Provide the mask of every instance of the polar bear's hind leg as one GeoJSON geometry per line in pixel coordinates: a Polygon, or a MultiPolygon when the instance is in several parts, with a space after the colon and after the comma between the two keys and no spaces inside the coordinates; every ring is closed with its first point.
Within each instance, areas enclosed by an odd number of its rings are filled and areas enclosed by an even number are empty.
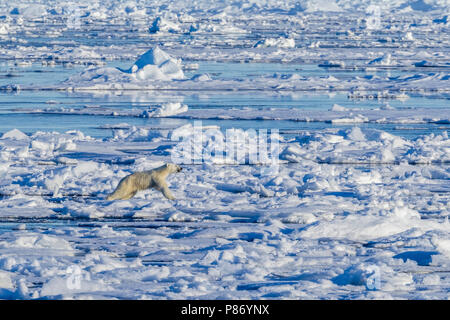
{"type": "Polygon", "coordinates": [[[115,191],[107,197],[107,200],[126,200],[132,198],[137,192],[130,180],[130,176],[126,177],[120,181],[115,191]]]}
{"type": "Polygon", "coordinates": [[[120,200],[127,200],[132,198],[136,195],[137,191],[136,191],[129,193],[121,197],[120,200]]]}

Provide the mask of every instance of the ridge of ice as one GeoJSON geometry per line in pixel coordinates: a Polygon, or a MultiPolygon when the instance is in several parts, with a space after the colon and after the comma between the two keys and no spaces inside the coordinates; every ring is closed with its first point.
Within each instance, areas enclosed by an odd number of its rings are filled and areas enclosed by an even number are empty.
{"type": "Polygon", "coordinates": [[[110,67],[90,68],[77,75],[74,76],[65,81],[65,83],[76,85],[81,83],[119,85],[125,83],[139,83],[147,81],[163,81],[180,80],[185,78],[182,68],[181,61],[173,58],[157,46],[141,55],[129,69],[114,68],[110,67]]]}
{"type": "Polygon", "coordinates": [[[29,138],[28,136],[19,130],[17,129],[13,129],[3,134],[0,138],[1,139],[5,139],[22,140],[28,140],[29,138]]]}
{"type": "Polygon", "coordinates": [[[164,51],[158,46],[156,46],[149,50],[139,57],[137,61],[127,70],[118,69],[123,72],[130,73],[140,80],[146,80],[150,79],[161,80],[184,79],[184,74],[181,65],[181,61],[176,60],[164,51]]]}

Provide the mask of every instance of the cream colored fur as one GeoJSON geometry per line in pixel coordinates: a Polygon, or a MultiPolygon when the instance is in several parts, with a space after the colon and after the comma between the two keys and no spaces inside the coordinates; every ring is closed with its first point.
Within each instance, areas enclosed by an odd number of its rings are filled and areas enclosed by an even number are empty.
{"type": "Polygon", "coordinates": [[[139,191],[151,188],[161,191],[165,197],[171,200],[175,199],[168,187],[166,180],[168,175],[183,170],[180,166],[170,163],[169,163],[157,168],[147,171],[133,173],[123,178],[119,183],[115,191],[107,197],[107,200],[126,200],[131,198],[139,191]]]}

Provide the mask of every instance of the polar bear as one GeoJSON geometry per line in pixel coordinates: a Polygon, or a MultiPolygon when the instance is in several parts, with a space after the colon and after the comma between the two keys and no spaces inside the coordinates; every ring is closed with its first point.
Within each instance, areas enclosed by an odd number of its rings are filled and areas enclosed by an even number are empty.
{"type": "Polygon", "coordinates": [[[165,178],[170,174],[182,171],[182,168],[174,163],[168,163],[160,167],[146,171],[133,173],[123,178],[119,183],[115,191],[107,197],[107,200],[126,200],[132,198],[138,191],[153,188],[162,192],[165,197],[171,200],[175,199],[169,189],[165,178]]]}

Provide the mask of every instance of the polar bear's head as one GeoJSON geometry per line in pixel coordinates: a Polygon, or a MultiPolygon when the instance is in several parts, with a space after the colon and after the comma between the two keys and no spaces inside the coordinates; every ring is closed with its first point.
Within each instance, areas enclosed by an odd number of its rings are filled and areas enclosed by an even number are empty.
{"type": "Polygon", "coordinates": [[[168,163],[165,165],[167,169],[168,169],[170,173],[180,172],[183,169],[180,166],[172,163],[168,163]]]}

